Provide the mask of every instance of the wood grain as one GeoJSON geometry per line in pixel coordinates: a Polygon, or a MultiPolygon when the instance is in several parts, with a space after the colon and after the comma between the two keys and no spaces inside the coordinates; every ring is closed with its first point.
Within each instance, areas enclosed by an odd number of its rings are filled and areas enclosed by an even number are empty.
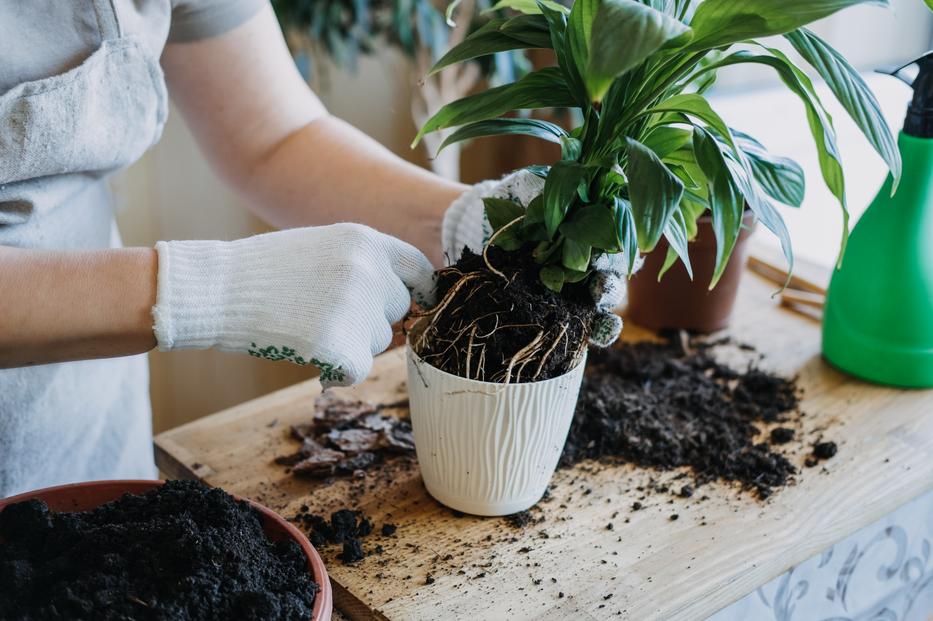
{"type": "MultiPolygon", "coordinates": [[[[323,551],[334,586],[336,606],[352,619],[700,619],[724,607],[825,548],[933,488],[933,392],[896,390],[858,382],[833,370],[819,356],[819,323],[778,307],[773,285],[749,273],[744,279],[732,335],[767,354],[760,365],[801,378],[806,444],[789,448],[790,460],[801,467],[810,443],[822,434],[839,443],[839,454],[819,468],[803,468],[795,484],[762,503],[726,484],[705,485],[690,499],[655,493],[646,498],[640,511],[630,508],[650,480],[679,489],[677,474],[586,464],[555,474],[550,500],[539,505],[543,522],[519,530],[498,518],[458,517],[427,496],[415,467],[396,463],[361,481],[339,481],[330,487],[290,477],[272,458],[295,450],[287,426],[307,420],[320,387],[316,381],[302,383],[159,435],[156,440],[158,466],[172,476],[196,478],[261,502],[290,517],[305,503],[319,514],[346,504],[363,509],[379,525],[388,520],[400,526],[394,538],[371,537],[365,544],[371,549],[378,543],[385,551],[349,568],[335,559],[336,550],[323,551]]],[[[386,404],[405,397],[405,367],[401,350],[380,356],[367,383],[342,393],[386,404]]],[[[651,336],[629,325],[624,338],[634,340],[651,336]]]]}

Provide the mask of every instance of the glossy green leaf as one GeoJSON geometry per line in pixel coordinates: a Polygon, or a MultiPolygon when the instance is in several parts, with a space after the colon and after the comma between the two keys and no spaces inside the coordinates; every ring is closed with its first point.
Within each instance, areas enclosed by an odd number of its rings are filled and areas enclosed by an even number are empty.
{"type": "Polygon", "coordinates": [[[494,19],[466,37],[462,42],[455,46],[433,65],[428,75],[432,75],[452,65],[483,56],[505,51],[534,48],[550,48],[551,41],[546,21],[540,16],[523,15],[510,19],[494,19]]]}
{"type": "Polygon", "coordinates": [[[584,272],[589,269],[591,253],[591,247],[587,245],[568,238],[564,240],[562,247],[562,265],[569,269],[580,272],[584,272]]]}
{"type": "Polygon", "coordinates": [[[704,0],[698,7],[690,23],[694,31],[694,37],[687,49],[702,50],[724,46],[741,41],[773,35],[785,34],[848,7],[860,4],[890,5],[888,0],[704,0]]]}
{"type": "Polygon", "coordinates": [[[657,126],[651,132],[643,141],[646,146],[658,155],[662,159],[679,149],[690,142],[692,137],[692,130],[678,127],[666,126],[657,126]]]}
{"type": "Polygon", "coordinates": [[[424,124],[412,144],[413,149],[425,134],[436,130],[494,118],[515,110],[557,107],[569,107],[574,105],[574,98],[568,89],[558,68],[549,67],[528,74],[515,83],[501,86],[455,101],[443,107],[424,124]]]}
{"type": "Polygon", "coordinates": [[[630,277],[633,272],[638,253],[638,249],[637,228],[630,202],[618,197],[614,197],[613,203],[614,211],[614,216],[617,223],[617,234],[622,247],[621,251],[626,268],[626,272],[630,277]]]}
{"type": "Polygon", "coordinates": [[[639,248],[644,252],[652,251],[663,233],[669,219],[676,208],[683,194],[684,188],[683,184],[651,150],[633,139],[627,139],[629,162],[628,166],[629,190],[631,205],[637,227],[639,248]]]}
{"type": "Polygon", "coordinates": [[[532,136],[556,143],[561,143],[566,136],[566,132],[558,125],[542,120],[527,118],[498,118],[479,121],[461,126],[448,136],[441,145],[439,151],[454,143],[475,138],[500,135],[527,135],[532,136]]]}
{"type": "Polygon", "coordinates": [[[601,0],[593,22],[590,37],[585,81],[590,99],[594,101],[601,101],[613,80],[642,62],[669,42],[689,34],[690,29],[681,22],[635,0],[601,0]]]}
{"type": "Polygon", "coordinates": [[[574,98],[578,107],[583,108],[589,106],[582,75],[574,59],[568,40],[568,18],[565,13],[554,10],[542,4],[540,6],[542,13],[549,25],[552,44],[557,60],[558,68],[570,92],[574,98]]]}
{"type": "Polygon", "coordinates": [[[571,161],[577,161],[580,157],[582,149],[582,142],[575,138],[567,136],[563,136],[560,138],[561,148],[561,159],[571,161]]]}
{"type": "MultiPolygon", "coordinates": [[[[841,259],[848,237],[848,213],[841,156],[837,147],[832,120],[819,101],[810,79],[780,51],[772,48],[766,48],[770,55],[742,51],[736,52],[711,65],[712,68],[744,63],[759,63],[773,68],[787,87],[798,96],[804,105],[811,132],[817,149],[822,176],[827,186],[838,200],[843,213],[843,227],[839,258],[841,259]]],[[[743,163],[747,172],[751,172],[747,160],[743,158],[743,163]]]]}
{"type": "Polygon", "coordinates": [[[582,207],[576,210],[560,227],[560,232],[567,238],[598,249],[608,251],[617,251],[620,247],[617,225],[613,212],[609,207],[599,204],[582,207]]]}
{"type": "Polygon", "coordinates": [[[575,0],[568,18],[567,31],[567,41],[571,57],[580,75],[585,75],[588,61],[592,27],[602,0],[575,0]]]}
{"type": "MultiPolygon", "coordinates": [[[[664,276],[677,261],[679,257],[678,252],[669,244],[666,251],[665,259],[658,273],[657,279],[660,283],[664,276]]],[[[692,281],[692,274],[691,276],[690,275],[692,281]]]]}
{"type": "Polygon", "coordinates": [[[563,221],[568,210],[577,193],[577,189],[583,177],[584,169],[578,164],[572,162],[560,161],[552,167],[548,174],[543,192],[544,212],[544,221],[549,235],[553,236],[563,221]]]}
{"type": "MultiPolygon", "coordinates": [[[[693,271],[689,256],[688,246],[689,236],[687,220],[687,216],[681,207],[683,201],[680,202],[665,227],[663,235],[667,241],[671,250],[682,260],[691,280],[693,279],[693,271]]],[[[659,281],[661,276],[664,270],[659,275],[659,281]]]]}
{"type": "Polygon", "coordinates": [[[757,140],[743,133],[733,130],[734,137],[737,144],[746,155],[751,166],[754,177],[766,194],[786,205],[798,207],[802,204],[805,194],[805,177],[804,172],[800,165],[792,159],[771,154],[757,140]]]}
{"type": "Polygon", "coordinates": [[[550,9],[568,14],[569,9],[554,0],[500,0],[482,13],[488,13],[506,9],[511,9],[526,14],[530,15],[541,14],[539,3],[540,2],[550,9]]]}
{"type": "Polygon", "coordinates": [[[806,29],[800,29],[785,35],[796,51],[816,70],[876,151],[886,163],[893,177],[892,194],[896,189],[901,176],[902,164],[899,149],[881,110],[878,101],[856,69],[850,65],[842,55],[819,37],[806,29]]]}
{"type": "Polygon", "coordinates": [[[710,284],[710,289],[715,287],[723,273],[737,241],[741,228],[745,200],[733,179],[726,160],[715,137],[703,128],[697,128],[693,135],[694,149],[698,162],[708,180],[709,201],[713,227],[717,242],[716,256],[714,274],[710,284]]]}

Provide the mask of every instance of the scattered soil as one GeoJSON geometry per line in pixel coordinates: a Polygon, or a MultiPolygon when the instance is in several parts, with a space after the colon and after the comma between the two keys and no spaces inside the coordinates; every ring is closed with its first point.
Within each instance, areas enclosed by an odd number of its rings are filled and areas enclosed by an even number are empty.
{"type": "Polygon", "coordinates": [[[0,619],[24,620],[95,619],[211,620],[224,618],[302,620],[310,619],[318,585],[314,583],[301,548],[294,541],[270,542],[262,530],[261,515],[245,502],[237,501],[221,490],[209,488],[195,482],[169,481],[163,486],[139,496],[129,495],[88,512],[56,513],[38,499],[10,505],[0,515],[0,534],[6,541],[0,545],[0,619]]]}
{"type": "MultiPolygon", "coordinates": [[[[786,457],[762,442],[755,442],[760,432],[758,424],[784,421],[797,407],[799,397],[795,382],[753,367],[741,373],[717,361],[711,351],[722,342],[681,341],[660,343],[642,342],[592,353],[572,426],[562,457],[562,464],[568,466],[585,459],[624,461],[665,470],[689,467],[697,485],[716,479],[737,481],[763,498],[787,483],[796,470],[786,457]]],[[[775,444],[783,440],[787,432],[778,432],[775,444]]]]}
{"type": "Polygon", "coordinates": [[[527,249],[509,252],[494,246],[488,248],[486,259],[501,275],[491,271],[483,257],[467,249],[455,265],[438,271],[437,291],[439,303],[435,308],[420,315],[426,327],[414,337],[414,350],[428,363],[451,374],[484,381],[520,383],[543,380],[561,375],[573,368],[585,349],[595,309],[585,283],[567,284],[559,295],[545,287],[538,276],[540,267],[527,249]]]}
{"type": "MultiPolygon", "coordinates": [[[[363,547],[361,539],[367,537],[372,534],[374,529],[372,521],[361,512],[344,508],[332,513],[329,520],[322,516],[302,512],[290,519],[295,522],[303,523],[309,534],[310,541],[315,548],[324,548],[329,545],[342,545],[342,551],[336,556],[345,564],[353,564],[365,558],[367,554],[363,547]]],[[[384,537],[395,533],[397,526],[388,523],[383,525],[381,531],[384,537]]]]}
{"type": "Polygon", "coordinates": [[[357,475],[393,456],[414,454],[414,442],[410,421],[381,413],[386,409],[406,407],[408,403],[376,404],[360,401],[341,400],[330,392],[324,392],[315,400],[315,412],[310,423],[291,426],[291,436],[302,443],[300,449],[293,454],[277,457],[276,463],[289,467],[293,474],[314,478],[357,475]]]}
{"type": "Polygon", "coordinates": [[[827,441],[820,441],[813,445],[812,453],[805,461],[805,467],[811,467],[816,466],[819,462],[830,459],[836,455],[838,449],[835,442],[827,441]]]}

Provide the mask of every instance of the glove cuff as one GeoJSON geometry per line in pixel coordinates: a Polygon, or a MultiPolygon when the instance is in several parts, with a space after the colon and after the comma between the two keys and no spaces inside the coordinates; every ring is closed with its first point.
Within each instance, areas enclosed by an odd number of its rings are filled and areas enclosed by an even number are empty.
{"type": "Polygon", "coordinates": [[[247,325],[256,325],[255,315],[259,310],[257,305],[236,301],[236,291],[249,291],[251,285],[267,282],[270,276],[265,266],[261,245],[248,245],[235,242],[205,241],[158,242],[155,247],[158,257],[157,301],[152,310],[154,321],[154,333],[160,350],[218,347],[222,349],[242,351],[250,347],[247,325]],[[236,286],[230,286],[235,276],[236,286]]]}

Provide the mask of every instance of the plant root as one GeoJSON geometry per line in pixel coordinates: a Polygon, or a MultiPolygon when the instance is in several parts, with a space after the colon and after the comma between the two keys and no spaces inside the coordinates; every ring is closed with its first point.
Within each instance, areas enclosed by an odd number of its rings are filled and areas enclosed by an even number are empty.
{"type": "Polygon", "coordinates": [[[458,264],[438,271],[438,295],[441,301],[433,308],[412,313],[413,322],[408,325],[412,348],[424,361],[439,369],[465,378],[506,384],[539,381],[566,373],[578,363],[585,351],[594,309],[585,289],[558,294],[546,289],[537,276],[539,267],[526,251],[508,252],[488,245],[482,254],[467,252],[458,264]]]}

